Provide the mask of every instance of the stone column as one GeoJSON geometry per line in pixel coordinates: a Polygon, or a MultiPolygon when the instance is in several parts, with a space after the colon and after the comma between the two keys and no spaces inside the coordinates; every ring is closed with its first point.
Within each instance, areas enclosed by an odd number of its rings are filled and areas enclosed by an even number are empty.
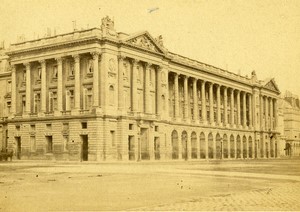
{"type": "Polygon", "coordinates": [[[273,100],[274,99],[270,98],[270,129],[273,130],[273,100]]]}
{"type": "Polygon", "coordinates": [[[220,93],[220,85],[217,85],[217,123],[220,127],[221,123],[221,108],[220,93]]]}
{"type": "Polygon", "coordinates": [[[188,120],[189,118],[189,105],[188,90],[188,77],[186,76],[184,76],[184,116],[185,120],[188,120]]]}
{"type": "Polygon", "coordinates": [[[75,109],[79,110],[80,108],[80,92],[81,94],[80,89],[81,89],[80,80],[80,58],[78,54],[77,55],[73,55],[74,60],[75,64],[75,94],[75,109]]]}
{"type": "Polygon", "coordinates": [[[179,93],[178,86],[178,75],[177,73],[173,73],[175,74],[174,77],[174,94],[175,110],[175,118],[179,118],[179,95],[178,91],[179,93]]]}
{"type": "Polygon", "coordinates": [[[274,106],[273,104],[274,110],[274,116],[275,120],[274,124],[274,128],[277,132],[278,124],[278,110],[277,106],[278,108],[277,103],[277,99],[274,99],[274,106]]]}
{"type": "Polygon", "coordinates": [[[205,152],[206,150],[205,156],[207,160],[209,158],[208,153],[209,153],[208,148],[209,144],[208,143],[208,137],[205,136],[205,152]]]}
{"type": "Polygon", "coordinates": [[[124,63],[123,65],[125,57],[121,55],[119,55],[118,58],[118,108],[121,112],[124,108],[124,93],[123,88],[124,90],[123,80],[124,82],[123,77],[123,73],[124,63]]]}
{"type": "Polygon", "coordinates": [[[243,127],[246,128],[247,124],[247,123],[246,116],[247,118],[246,113],[246,94],[247,93],[243,92],[243,127]]]}
{"type": "Polygon", "coordinates": [[[201,107],[201,111],[202,115],[201,113],[203,123],[206,124],[207,119],[206,108],[206,104],[205,89],[205,81],[202,81],[201,86],[201,100],[202,106],[201,104],[202,109],[201,107]]]}
{"type": "Polygon", "coordinates": [[[147,63],[145,67],[145,72],[144,89],[144,105],[145,113],[150,113],[150,107],[152,103],[151,104],[150,93],[150,68],[152,64],[148,63],[147,63]]]}
{"type": "Polygon", "coordinates": [[[58,112],[62,111],[63,109],[63,92],[62,90],[63,88],[62,81],[63,83],[62,78],[62,58],[56,58],[57,64],[57,106],[58,112]]]}
{"type": "Polygon", "coordinates": [[[224,90],[223,96],[224,94],[224,126],[227,126],[228,122],[228,111],[227,104],[228,100],[227,95],[227,87],[224,87],[224,88],[223,92],[224,90]]]}
{"type": "MultiPolygon", "coordinates": [[[[92,52],[93,64],[93,107],[98,107],[99,105],[99,57],[100,53],[98,52],[92,52]]],[[[120,86],[120,81],[119,84],[120,86]]]]}
{"type": "Polygon", "coordinates": [[[199,115],[198,114],[198,104],[197,89],[197,80],[195,77],[193,80],[193,105],[194,121],[197,122],[198,122],[199,115]]]}
{"type": "Polygon", "coordinates": [[[270,130],[269,129],[269,114],[268,116],[269,112],[269,98],[267,97],[265,97],[265,105],[266,113],[265,111],[266,115],[265,123],[266,127],[266,131],[270,130]]]}
{"type": "Polygon", "coordinates": [[[210,124],[213,124],[214,122],[214,114],[213,99],[213,85],[211,82],[209,85],[209,95],[210,111],[210,124]]]}
{"type": "Polygon", "coordinates": [[[42,61],[39,61],[41,65],[41,112],[46,112],[46,95],[47,97],[46,92],[47,88],[46,73],[46,61],[44,60],[40,60],[42,61]]]}
{"type": "Polygon", "coordinates": [[[251,129],[253,125],[253,116],[252,109],[253,111],[252,102],[252,95],[250,94],[248,94],[248,98],[249,110],[249,128],[251,129]]]}
{"type": "Polygon", "coordinates": [[[11,83],[12,86],[11,87],[11,112],[13,115],[16,114],[16,104],[17,99],[16,97],[17,93],[16,76],[16,66],[14,65],[12,65],[11,83]]]}
{"type": "Polygon", "coordinates": [[[30,63],[26,63],[24,64],[26,68],[26,109],[25,111],[27,114],[31,112],[31,78],[30,63]]]}
{"type": "Polygon", "coordinates": [[[260,122],[261,130],[264,130],[265,128],[265,123],[263,119],[264,117],[263,118],[264,110],[264,98],[261,94],[260,99],[260,122]]]}
{"type": "MultiPolygon", "coordinates": [[[[162,112],[162,101],[163,101],[161,97],[162,95],[162,90],[161,81],[162,83],[161,74],[162,69],[161,67],[157,67],[156,70],[156,77],[157,75],[156,82],[156,110],[155,112],[156,114],[161,116],[162,112]]],[[[166,102],[168,102],[168,100],[165,96],[165,103],[166,107],[166,109],[168,104],[166,102]]]]}
{"type": "Polygon", "coordinates": [[[134,59],[132,60],[133,70],[132,77],[131,84],[132,82],[131,86],[132,92],[131,90],[132,98],[132,110],[133,112],[137,112],[138,110],[138,101],[137,97],[138,99],[137,92],[137,77],[139,69],[139,64],[138,66],[139,61],[134,59]]]}
{"type": "Polygon", "coordinates": [[[241,91],[237,90],[237,127],[239,128],[241,124],[241,118],[240,113],[241,115],[240,108],[241,110],[240,101],[240,92],[241,91]]]}
{"type": "Polygon", "coordinates": [[[231,89],[231,95],[230,93],[231,97],[231,103],[230,101],[231,105],[231,115],[230,113],[231,117],[231,122],[232,128],[235,124],[234,123],[234,91],[235,90],[231,89]]]}

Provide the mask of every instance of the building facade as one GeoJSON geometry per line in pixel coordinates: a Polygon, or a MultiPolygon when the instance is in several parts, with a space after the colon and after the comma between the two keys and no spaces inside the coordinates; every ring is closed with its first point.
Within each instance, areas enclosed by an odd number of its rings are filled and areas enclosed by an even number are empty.
{"type": "Polygon", "coordinates": [[[300,156],[300,101],[298,96],[293,94],[292,93],[287,91],[284,96],[283,99],[283,104],[284,126],[285,144],[285,148],[284,148],[286,157],[287,156],[300,156]]]}
{"type": "Polygon", "coordinates": [[[251,77],[244,77],[170,52],[164,47],[162,37],[154,38],[146,31],[133,34],[116,32],[113,21],[107,17],[102,19],[102,27],[89,29],[13,44],[6,50],[2,62],[10,65],[1,72],[1,89],[3,118],[1,121],[3,142],[2,148],[14,151],[16,158],[23,159],[90,160],[94,161],[115,160],[182,160],[260,158],[278,158],[278,113],[277,104],[280,93],[274,79],[263,81],[258,80],[254,71],[251,77]]]}

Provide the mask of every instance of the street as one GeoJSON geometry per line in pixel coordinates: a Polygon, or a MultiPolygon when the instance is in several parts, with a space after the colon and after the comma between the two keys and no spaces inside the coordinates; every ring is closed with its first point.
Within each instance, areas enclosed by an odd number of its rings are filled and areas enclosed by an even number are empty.
{"type": "Polygon", "coordinates": [[[239,160],[215,161],[149,162],[145,161],[132,163],[126,162],[119,163],[115,162],[100,163],[84,162],[22,161],[4,162],[0,163],[0,211],[98,211],[129,210],[133,211],[166,210],[177,211],[210,210],[266,210],[270,211],[279,210],[300,210],[300,177],[299,159],[275,159],[273,160],[239,160]]]}

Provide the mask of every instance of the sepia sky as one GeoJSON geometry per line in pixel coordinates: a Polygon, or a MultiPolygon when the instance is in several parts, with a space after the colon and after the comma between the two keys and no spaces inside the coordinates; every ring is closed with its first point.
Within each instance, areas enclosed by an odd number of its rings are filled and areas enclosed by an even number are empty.
{"type": "Polygon", "coordinates": [[[72,21],[76,20],[77,29],[101,26],[101,18],[107,15],[114,17],[116,31],[131,33],[146,30],[154,37],[163,35],[165,47],[170,51],[185,56],[243,75],[251,76],[251,71],[255,70],[259,79],[274,77],[282,93],[289,90],[300,96],[300,0],[294,0],[183,0],[96,0],[0,0],[0,40],[5,40],[6,45],[16,42],[18,36],[24,34],[27,40],[44,36],[48,28],[55,29],[57,34],[73,31],[73,25],[72,21]],[[153,8],[160,8],[151,12],[147,10],[153,8]]]}

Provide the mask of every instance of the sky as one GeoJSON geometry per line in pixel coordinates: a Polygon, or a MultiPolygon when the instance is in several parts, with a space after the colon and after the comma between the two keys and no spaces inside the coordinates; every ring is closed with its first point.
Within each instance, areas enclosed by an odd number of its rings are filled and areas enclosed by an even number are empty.
{"type": "Polygon", "coordinates": [[[83,28],[100,27],[101,23],[101,18],[107,15],[114,18],[115,28],[118,32],[133,33],[146,30],[154,37],[162,34],[164,41],[164,45],[169,51],[243,75],[251,76],[251,72],[255,69],[258,79],[274,78],[280,90],[284,94],[288,90],[300,96],[300,0],[147,0],[33,0],[0,0],[0,41],[4,39],[6,45],[17,42],[17,37],[23,34],[27,40],[44,37],[48,27],[52,30],[56,29],[56,34],[64,33],[73,31],[73,21],[77,21],[75,26],[79,29],[83,28]],[[148,9],[158,8],[150,13],[148,9]]]}

